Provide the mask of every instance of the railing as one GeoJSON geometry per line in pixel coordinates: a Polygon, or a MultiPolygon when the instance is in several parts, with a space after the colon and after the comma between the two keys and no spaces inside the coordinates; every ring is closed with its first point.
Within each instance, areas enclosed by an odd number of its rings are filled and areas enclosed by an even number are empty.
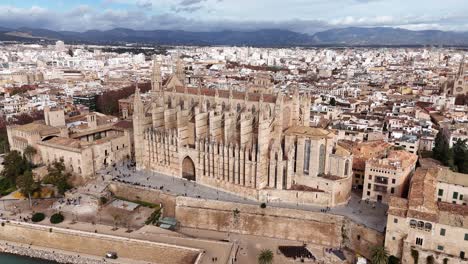
{"type": "Polygon", "coordinates": [[[386,186],[382,186],[374,185],[374,191],[380,192],[383,193],[387,193],[387,188],[386,186]]]}
{"type": "Polygon", "coordinates": [[[375,179],[375,183],[379,184],[383,184],[387,185],[388,183],[388,178],[384,177],[376,177],[375,179]]]}

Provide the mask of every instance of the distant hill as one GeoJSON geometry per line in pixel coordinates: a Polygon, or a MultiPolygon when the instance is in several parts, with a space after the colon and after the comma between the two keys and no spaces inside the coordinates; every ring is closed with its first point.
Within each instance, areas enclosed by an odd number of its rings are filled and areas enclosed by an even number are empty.
{"type": "Polygon", "coordinates": [[[351,28],[333,29],[317,33],[313,35],[313,43],[318,44],[351,45],[441,45],[468,45],[468,32],[452,32],[433,30],[414,31],[398,28],[376,27],[370,28],[349,27],[351,28]]]}
{"type": "Polygon", "coordinates": [[[56,31],[44,29],[28,28],[9,29],[0,27],[0,40],[23,39],[34,39],[41,38],[51,40],[61,40],[68,42],[107,44],[114,43],[141,43],[165,45],[226,45],[249,46],[306,46],[327,45],[360,46],[382,45],[387,46],[396,45],[447,45],[468,46],[468,32],[453,32],[433,30],[414,31],[398,28],[377,27],[369,28],[354,27],[338,29],[332,29],[311,35],[286,30],[272,29],[267,29],[251,31],[229,31],[203,32],[193,32],[178,30],[135,30],[123,28],[118,28],[103,31],[97,30],[91,30],[83,32],[63,31],[56,31]]]}

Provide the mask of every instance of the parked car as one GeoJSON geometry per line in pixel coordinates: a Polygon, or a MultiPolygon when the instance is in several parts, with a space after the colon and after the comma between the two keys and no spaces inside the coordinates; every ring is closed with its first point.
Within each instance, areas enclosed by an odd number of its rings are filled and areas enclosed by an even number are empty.
{"type": "Polygon", "coordinates": [[[113,259],[117,259],[118,257],[116,252],[107,252],[106,254],[106,258],[113,259]]]}

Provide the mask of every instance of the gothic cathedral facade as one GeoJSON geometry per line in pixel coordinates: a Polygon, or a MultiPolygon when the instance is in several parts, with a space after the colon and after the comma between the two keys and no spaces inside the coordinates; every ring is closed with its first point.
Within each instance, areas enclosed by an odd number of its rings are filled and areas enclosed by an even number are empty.
{"type": "Polygon", "coordinates": [[[163,85],[159,63],[155,61],[152,72],[151,81],[152,85],[150,102],[144,105],[138,87],[135,92],[133,117],[135,156],[138,170],[147,170],[185,179],[251,199],[262,201],[271,201],[332,206],[346,203],[350,197],[352,174],[352,155],[338,145],[333,131],[309,127],[311,99],[308,94],[300,94],[297,88],[286,94],[273,92],[272,85],[264,80],[255,82],[242,92],[237,91],[205,88],[200,84],[197,88],[189,87],[185,84],[185,74],[182,62],[178,60],[175,72],[163,85]]]}

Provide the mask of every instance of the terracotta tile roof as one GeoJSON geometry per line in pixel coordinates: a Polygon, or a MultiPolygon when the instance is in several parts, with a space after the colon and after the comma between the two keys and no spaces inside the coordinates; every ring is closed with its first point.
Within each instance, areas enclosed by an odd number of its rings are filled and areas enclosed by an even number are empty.
{"type": "Polygon", "coordinates": [[[60,137],[55,137],[51,139],[44,142],[45,144],[49,144],[62,146],[67,147],[79,149],[83,147],[83,145],[81,141],[77,139],[68,138],[60,137]]]}
{"type": "Polygon", "coordinates": [[[116,127],[126,129],[132,129],[133,127],[133,122],[131,121],[121,120],[123,121],[120,121],[113,125],[116,127]]]}
{"type": "Polygon", "coordinates": [[[17,126],[16,127],[17,130],[25,132],[39,132],[40,135],[43,136],[47,135],[60,133],[60,129],[37,122],[33,122],[28,124],[17,126]]]}
{"type": "Polygon", "coordinates": [[[330,137],[335,135],[331,132],[331,131],[319,128],[308,127],[304,126],[295,126],[288,128],[285,133],[288,135],[298,135],[314,137],[330,137]]]}
{"type": "Polygon", "coordinates": [[[394,215],[425,220],[436,222],[443,222],[450,225],[457,224],[449,219],[451,217],[441,217],[442,213],[447,213],[450,215],[459,215],[464,217],[468,216],[468,208],[467,206],[436,201],[436,193],[438,178],[447,173],[447,168],[437,167],[433,167],[429,168],[418,168],[412,177],[408,199],[391,196],[389,202],[389,214],[394,215]]]}
{"type": "MultiPolygon", "coordinates": [[[[198,95],[198,88],[192,88],[176,87],[176,93],[184,93],[186,88],[188,94],[198,95]]],[[[215,96],[216,90],[207,88],[200,88],[200,92],[202,96],[213,97],[215,96]]],[[[275,103],[278,96],[271,94],[263,94],[264,102],[271,103],[275,103]]],[[[245,100],[245,92],[232,91],[233,99],[240,100],[245,100]]],[[[260,94],[256,93],[248,93],[248,100],[258,102],[260,99],[260,94]]],[[[229,98],[229,94],[230,94],[229,90],[218,89],[218,93],[220,98],[229,98]]],[[[171,92],[169,89],[167,92],[171,92]]]]}
{"type": "Polygon", "coordinates": [[[448,203],[443,202],[439,202],[438,204],[440,212],[441,211],[448,212],[454,214],[465,216],[468,216],[468,206],[464,205],[448,203]]]}

